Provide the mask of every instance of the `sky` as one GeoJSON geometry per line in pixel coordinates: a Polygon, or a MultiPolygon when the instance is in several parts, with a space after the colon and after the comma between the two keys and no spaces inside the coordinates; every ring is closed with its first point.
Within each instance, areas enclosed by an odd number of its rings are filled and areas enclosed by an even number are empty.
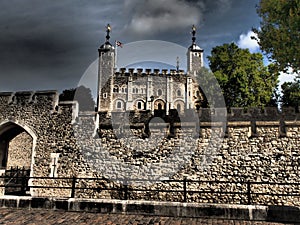
{"type": "MultiPolygon", "coordinates": [[[[191,45],[191,28],[193,24],[197,27],[196,42],[204,51],[204,56],[207,57],[213,47],[226,43],[235,42],[242,48],[249,48],[252,53],[260,50],[256,42],[250,39],[252,27],[258,28],[260,19],[256,13],[256,6],[259,0],[112,0],[108,1],[100,0],[63,0],[59,1],[45,0],[1,0],[0,7],[0,91],[51,90],[62,90],[76,87],[85,72],[93,62],[97,59],[99,46],[105,42],[105,27],[108,23],[112,26],[111,39],[112,44],[115,40],[122,41],[129,51],[138,52],[134,43],[141,43],[141,41],[154,40],[166,42],[186,48],[191,45]]],[[[161,52],[151,51],[151,56],[154,60],[161,52]]],[[[182,59],[180,63],[184,64],[186,59],[182,59]]]]}

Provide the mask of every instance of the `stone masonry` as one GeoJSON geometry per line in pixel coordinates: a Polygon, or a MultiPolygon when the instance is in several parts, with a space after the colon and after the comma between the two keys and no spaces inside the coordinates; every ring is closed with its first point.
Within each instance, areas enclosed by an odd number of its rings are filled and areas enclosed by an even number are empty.
{"type": "MultiPolygon", "coordinates": [[[[9,166],[28,167],[30,161],[31,177],[48,177],[48,180],[31,178],[28,185],[71,186],[71,179],[54,180],[53,177],[73,177],[82,178],[86,177],[107,178],[99,181],[80,180],[77,186],[100,188],[100,190],[76,190],[76,197],[103,198],[122,198],[121,193],[117,191],[101,191],[101,187],[112,188],[120,188],[124,184],[114,180],[131,179],[187,179],[208,181],[199,184],[190,182],[188,186],[189,190],[239,191],[246,192],[246,186],[237,183],[233,185],[209,183],[209,181],[221,181],[284,182],[291,184],[271,186],[267,184],[256,184],[252,186],[253,191],[266,193],[271,191],[277,193],[299,193],[299,185],[292,183],[299,183],[300,171],[299,173],[300,159],[299,149],[300,143],[300,127],[299,114],[292,109],[285,109],[281,112],[271,108],[259,109],[233,109],[229,112],[219,109],[202,109],[196,112],[186,111],[186,115],[192,114],[199,119],[198,123],[189,120],[191,116],[169,116],[155,120],[150,112],[136,112],[132,111],[128,113],[128,124],[112,124],[111,117],[127,116],[121,113],[112,114],[110,118],[106,113],[100,113],[98,118],[95,112],[78,112],[77,102],[58,102],[58,93],[51,91],[46,92],[0,93],[0,141],[9,142],[8,147],[1,147],[2,155],[8,154],[5,170],[9,166]],[[121,170],[120,164],[127,165],[132,171],[121,170]],[[170,158],[165,165],[161,163],[170,158]],[[225,116],[226,120],[217,120],[225,116]],[[172,166],[175,160],[177,167],[172,166]],[[23,146],[19,145],[22,140],[23,146]],[[96,167],[101,164],[105,166],[96,167]]],[[[232,203],[245,204],[245,197],[240,195],[200,194],[189,193],[188,202],[232,203]]],[[[182,201],[183,197],[181,193],[160,193],[146,192],[130,193],[129,198],[133,199],[182,201]]],[[[299,197],[276,197],[268,195],[262,196],[252,196],[254,202],[259,204],[300,205],[299,197]]],[[[29,192],[31,196],[53,196],[70,197],[70,189],[31,188],[29,192]]],[[[157,182],[144,185],[136,183],[129,184],[141,188],[182,189],[182,183],[157,182]]]]}

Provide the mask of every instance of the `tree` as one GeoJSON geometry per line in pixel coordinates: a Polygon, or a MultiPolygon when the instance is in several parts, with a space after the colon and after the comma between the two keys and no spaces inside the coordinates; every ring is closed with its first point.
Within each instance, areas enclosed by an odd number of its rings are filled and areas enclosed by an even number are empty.
{"type": "Polygon", "coordinates": [[[211,54],[208,58],[210,62],[210,68],[214,74],[220,85],[225,101],[226,107],[241,107],[266,106],[270,101],[274,90],[278,81],[278,73],[272,66],[268,67],[264,66],[262,53],[250,53],[248,49],[240,49],[236,44],[232,43],[230,44],[226,44],[219,46],[213,48],[211,54]]]}
{"type": "Polygon", "coordinates": [[[225,107],[224,99],[220,90],[221,90],[217,80],[216,79],[214,75],[208,68],[202,67],[197,74],[196,78],[199,85],[199,90],[203,98],[201,102],[201,106],[202,108],[213,107],[225,107]]]}
{"type": "Polygon", "coordinates": [[[300,107],[300,78],[297,78],[293,81],[295,82],[287,82],[283,83],[281,87],[282,89],[282,106],[290,107],[294,107],[298,110],[299,105],[300,107]]]}
{"type": "Polygon", "coordinates": [[[67,89],[62,92],[59,97],[59,100],[62,101],[71,101],[75,100],[78,101],[79,105],[79,109],[82,111],[89,111],[94,110],[95,106],[95,103],[92,97],[91,91],[90,89],[85,87],[86,86],[80,86],[76,88],[67,89]]]}
{"type": "Polygon", "coordinates": [[[292,68],[294,72],[299,73],[300,69],[300,0],[261,0],[257,9],[258,14],[262,19],[260,26],[260,29],[253,29],[257,36],[258,42],[264,52],[274,61],[281,71],[287,72],[288,68],[292,68]]]}

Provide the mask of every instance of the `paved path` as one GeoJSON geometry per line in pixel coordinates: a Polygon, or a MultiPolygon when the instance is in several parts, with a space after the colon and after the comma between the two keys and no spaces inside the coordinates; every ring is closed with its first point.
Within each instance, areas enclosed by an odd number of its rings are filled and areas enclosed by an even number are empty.
{"type": "Polygon", "coordinates": [[[117,225],[123,225],[127,224],[136,225],[150,224],[155,225],[177,225],[181,224],[192,225],[197,225],[201,224],[208,225],[226,224],[233,225],[280,225],[284,223],[255,222],[231,220],[202,219],[198,218],[180,218],[152,216],[132,215],[110,214],[89,213],[83,212],[71,212],[59,211],[40,209],[16,209],[0,208],[0,224],[15,225],[21,224],[34,225],[69,224],[75,225],[84,224],[91,224],[95,225],[97,224],[104,225],[102,224],[117,225]]]}

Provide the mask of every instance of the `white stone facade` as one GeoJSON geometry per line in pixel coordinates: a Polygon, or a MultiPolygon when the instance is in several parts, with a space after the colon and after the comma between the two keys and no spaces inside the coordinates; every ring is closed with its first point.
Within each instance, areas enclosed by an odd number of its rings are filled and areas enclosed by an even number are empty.
{"type": "Polygon", "coordinates": [[[152,69],[128,68],[130,69],[122,68],[117,71],[115,67],[116,57],[116,50],[109,42],[109,31],[108,29],[105,43],[99,49],[98,103],[97,104],[99,112],[129,111],[133,110],[137,111],[148,110],[152,112],[161,111],[167,116],[171,110],[177,110],[178,114],[183,114],[185,109],[196,109],[200,107],[199,103],[203,99],[199,92],[199,86],[196,81],[196,74],[203,66],[203,50],[195,44],[195,38],[193,35],[193,43],[187,50],[187,64],[188,72],[181,70],[152,69]]]}

